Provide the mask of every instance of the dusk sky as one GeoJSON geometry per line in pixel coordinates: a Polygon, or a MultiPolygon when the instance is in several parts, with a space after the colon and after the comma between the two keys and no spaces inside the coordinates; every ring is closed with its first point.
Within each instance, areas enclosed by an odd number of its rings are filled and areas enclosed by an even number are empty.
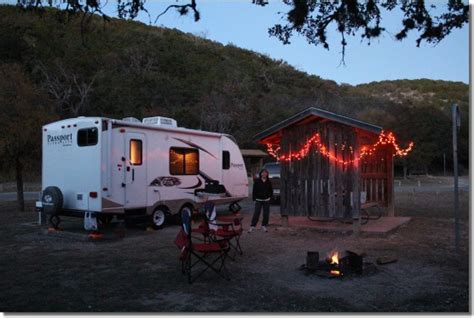
{"type": "MultiPolygon", "coordinates": [[[[195,23],[192,15],[180,16],[175,10],[171,10],[159,19],[156,25],[180,30],[202,36],[225,44],[232,43],[237,46],[266,54],[272,58],[284,60],[299,70],[341,83],[356,84],[384,80],[425,78],[469,82],[469,55],[468,26],[455,30],[438,45],[423,43],[418,49],[415,44],[416,34],[412,34],[403,41],[397,41],[392,38],[401,28],[402,13],[397,9],[383,16],[383,23],[390,32],[385,32],[381,38],[376,40],[369,46],[359,36],[347,38],[349,44],[346,48],[345,66],[340,65],[341,57],[340,35],[335,31],[336,25],[330,25],[329,41],[330,50],[310,45],[301,37],[293,37],[290,45],[284,45],[276,38],[268,36],[268,28],[275,24],[284,22],[278,12],[287,12],[290,7],[285,5],[280,1],[273,1],[265,7],[253,5],[250,0],[219,1],[215,0],[198,0],[198,7],[201,14],[201,20],[195,23]]],[[[148,1],[147,6],[153,22],[158,14],[175,1],[148,1]]],[[[114,16],[115,2],[109,2],[106,10],[114,16]]],[[[145,15],[140,15],[139,20],[149,24],[149,18],[145,15]]],[[[439,0],[436,4],[438,10],[443,8],[439,0]]]]}
{"type": "MultiPolygon", "coordinates": [[[[284,60],[299,70],[341,83],[357,84],[383,80],[408,79],[425,78],[469,82],[469,34],[467,25],[460,29],[456,29],[447,37],[437,45],[423,43],[418,49],[415,42],[418,34],[412,33],[403,41],[397,41],[392,38],[400,30],[402,16],[400,10],[396,9],[384,15],[382,25],[386,27],[388,32],[384,32],[382,37],[372,42],[370,46],[358,36],[345,38],[349,44],[346,48],[345,66],[340,64],[341,58],[340,35],[335,31],[336,25],[330,25],[328,34],[330,50],[308,44],[302,37],[294,36],[290,45],[284,45],[276,38],[268,36],[268,28],[277,23],[284,23],[279,12],[287,12],[290,7],[285,5],[280,1],[273,1],[265,7],[253,5],[250,0],[197,0],[198,8],[201,14],[201,20],[195,23],[192,15],[180,16],[175,10],[171,10],[159,19],[155,25],[170,28],[174,28],[225,44],[231,43],[239,47],[266,54],[272,58],[284,60]]],[[[183,3],[187,1],[149,0],[146,4],[153,25],[157,15],[170,4],[183,3]]],[[[109,15],[116,16],[116,1],[109,1],[104,10],[109,15]]],[[[150,19],[146,14],[141,14],[137,19],[149,25],[150,19]]],[[[440,11],[443,7],[442,1],[434,1],[440,11]]],[[[16,0],[3,1],[14,4],[16,0]]]]}

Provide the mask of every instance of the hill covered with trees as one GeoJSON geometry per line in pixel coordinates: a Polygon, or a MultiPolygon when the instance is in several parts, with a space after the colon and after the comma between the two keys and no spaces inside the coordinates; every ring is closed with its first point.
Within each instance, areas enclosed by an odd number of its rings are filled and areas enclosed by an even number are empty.
{"type": "MultiPolygon", "coordinates": [[[[112,19],[107,22],[96,16],[85,19],[80,15],[71,15],[52,9],[25,12],[15,7],[3,5],[0,10],[0,60],[3,79],[8,78],[26,82],[31,96],[41,96],[41,105],[33,104],[35,117],[39,106],[45,117],[35,121],[38,131],[34,138],[39,138],[41,125],[54,118],[95,115],[119,118],[130,116],[139,118],[155,115],[174,117],[180,126],[229,133],[235,136],[241,147],[257,147],[251,136],[305,108],[313,106],[374,123],[395,131],[403,141],[415,140],[415,150],[405,163],[414,169],[425,168],[432,172],[442,169],[443,152],[451,163],[450,102],[456,100],[463,110],[462,136],[460,148],[461,162],[466,168],[468,164],[468,84],[427,80],[386,81],[355,86],[341,84],[299,71],[283,61],[231,45],[224,45],[173,29],[153,27],[137,22],[112,19]]],[[[23,101],[20,113],[4,111],[19,102],[6,92],[9,85],[0,85],[1,122],[30,116],[23,101]]],[[[21,156],[28,170],[39,171],[39,142],[31,146],[37,148],[30,157],[21,156]]],[[[1,134],[0,153],[12,154],[7,135],[1,134]]],[[[1,168],[6,171],[12,168],[3,163],[1,168]]],[[[22,128],[12,125],[11,130],[22,128]]]]}
{"type": "Polygon", "coordinates": [[[396,131],[403,140],[411,138],[415,141],[416,147],[408,160],[411,167],[419,171],[434,172],[442,170],[443,164],[443,154],[446,158],[447,170],[451,170],[452,164],[452,126],[451,107],[454,102],[460,106],[461,120],[461,125],[459,141],[459,159],[466,169],[468,167],[469,137],[469,87],[466,83],[424,79],[417,80],[404,80],[375,82],[351,87],[350,90],[369,97],[384,100],[390,103],[389,109],[370,108],[359,115],[365,119],[381,123],[384,127],[396,131]]]}

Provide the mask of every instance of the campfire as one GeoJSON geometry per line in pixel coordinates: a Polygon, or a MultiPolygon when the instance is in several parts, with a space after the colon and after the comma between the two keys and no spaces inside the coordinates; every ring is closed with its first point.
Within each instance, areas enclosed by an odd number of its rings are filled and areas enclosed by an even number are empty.
{"type": "Polygon", "coordinates": [[[364,262],[363,258],[367,255],[363,254],[358,254],[351,251],[347,251],[343,254],[336,250],[334,250],[327,254],[325,258],[319,261],[319,252],[307,252],[307,262],[300,267],[301,270],[305,270],[307,274],[315,274],[321,277],[330,278],[358,276],[374,274],[377,270],[376,266],[372,263],[368,262],[364,262]]]}
{"type": "Polygon", "coordinates": [[[330,265],[332,265],[332,269],[330,269],[330,274],[333,276],[337,276],[341,275],[341,271],[337,268],[339,268],[339,254],[337,251],[333,251],[329,256],[328,260],[330,261],[330,265]]]}

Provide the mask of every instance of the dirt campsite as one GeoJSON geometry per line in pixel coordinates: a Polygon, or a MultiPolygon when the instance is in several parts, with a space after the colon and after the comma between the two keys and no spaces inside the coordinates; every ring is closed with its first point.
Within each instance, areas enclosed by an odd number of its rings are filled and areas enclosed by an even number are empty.
{"type": "MultiPolygon", "coordinates": [[[[396,193],[396,214],[410,216],[412,220],[385,237],[355,236],[349,233],[332,232],[292,226],[282,227],[278,205],[272,205],[269,229],[266,233],[257,228],[253,233],[242,233],[241,242],[244,253],[226,261],[226,268],[231,279],[227,281],[210,271],[190,285],[181,271],[178,248],[173,243],[180,226],[173,223],[158,231],[149,231],[140,223],[126,225],[114,223],[105,228],[103,239],[91,240],[83,229],[82,219],[64,218],[61,232],[50,232],[47,227],[35,225],[37,218],[33,201],[27,201],[27,212],[18,212],[14,202],[1,202],[0,243],[1,271],[3,279],[0,283],[0,310],[7,312],[369,312],[469,312],[469,253],[468,192],[461,190],[461,243],[459,253],[454,250],[454,225],[452,217],[452,192],[420,192],[421,188],[435,185],[442,186],[447,179],[426,179],[420,188],[416,182],[404,184],[403,191],[396,193]],[[323,257],[334,249],[355,251],[366,255],[365,260],[375,264],[378,257],[393,257],[396,263],[377,265],[377,272],[367,276],[329,279],[306,273],[302,269],[308,251],[318,251],[323,257]]],[[[241,204],[244,228],[249,228],[253,205],[249,199],[241,204]]],[[[226,210],[218,210],[218,214],[227,214],[226,210]]]]}

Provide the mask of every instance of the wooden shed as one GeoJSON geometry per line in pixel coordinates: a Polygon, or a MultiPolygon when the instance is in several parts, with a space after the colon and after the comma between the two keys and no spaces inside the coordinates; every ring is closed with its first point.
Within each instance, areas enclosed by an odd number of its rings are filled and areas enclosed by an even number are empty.
{"type": "Polygon", "coordinates": [[[388,214],[394,216],[393,156],[395,151],[393,145],[384,141],[382,128],[378,126],[316,108],[309,108],[263,131],[254,137],[258,142],[267,146],[268,152],[281,162],[281,212],[283,216],[306,216],[334,218],[359,218],[360,214],[361,200],[366,203],[375,202],[388,209],[388,214]]]}

